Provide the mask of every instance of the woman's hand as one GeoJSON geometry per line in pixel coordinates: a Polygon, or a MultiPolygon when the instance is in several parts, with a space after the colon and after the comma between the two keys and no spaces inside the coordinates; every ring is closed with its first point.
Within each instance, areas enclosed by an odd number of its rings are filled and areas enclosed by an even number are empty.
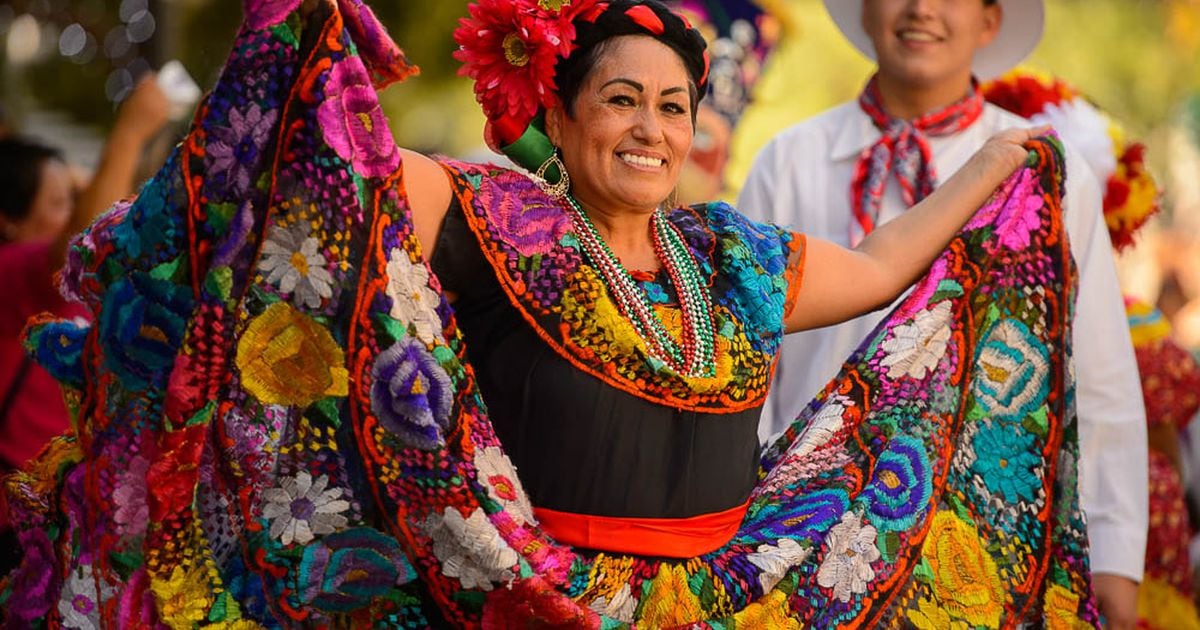
{"type": "Polygon", "coordinates": [[[1029,150],[1026,145],[1032,139],[1046,134],[1052,129],[1048,125],[1029,128],[1011,128],[993,135],[972,157],[966,166],[973,169],[976,174],[988,180],[999,182],[1004,180],[1016,170],[1025,164],[1028,158],[1029,150]]]}

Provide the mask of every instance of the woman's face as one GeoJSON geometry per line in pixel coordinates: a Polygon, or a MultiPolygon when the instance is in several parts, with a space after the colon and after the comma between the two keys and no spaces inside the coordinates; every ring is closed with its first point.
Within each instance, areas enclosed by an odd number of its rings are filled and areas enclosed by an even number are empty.
{"type": "Polygon", "coordinates": [[[24,218],[15,222],[4,221],[4,237],[12,242],[50,241],[59,237],[66,228],[71,216],[74,204],[72,182],[68,167],[57,159],[47,159],[41,169],[39,185],[28,212],[24,218]]]}
{"type": "Polygon", "coordinates": [[[547,134],[559,149],[572,182],[572,193],[582,205],[608,212],[650,212],[668,197],[678,181],[681,169],[691,147],[693,135],[690,78],[682,60],[672,49],[650,37],[633,35],[611,39],[581,86],[571,116],[560,107],[547,113],[547,134]]]}

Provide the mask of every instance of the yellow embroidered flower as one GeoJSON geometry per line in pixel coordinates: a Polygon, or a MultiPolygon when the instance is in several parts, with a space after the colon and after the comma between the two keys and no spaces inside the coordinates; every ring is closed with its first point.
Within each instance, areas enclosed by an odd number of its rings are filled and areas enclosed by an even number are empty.
{"type": "Polygon", "coordinates": [[[797,620],[791,616],[791,612],[787,602],[787,596],[779,591],[773,590],[764,597],[752,603],[734,615],[734,620],[737,628],[755,628],[789,630],[798,630],[802,627],[797,620]]]}
{"type": "Polygon", "coordinates": [[[327,396],[345,396],[348,392],[348,375],[343,352],[327,330],[286,302],[278,302],[270,306],[250,323],[238,344],[236,360],[244,388],[262,402],[270,404],[305,406],[327,396]]]}
{"type": "Polygon", "coordinates": [[[637,627],[654,628],[666,628],[680,626],[698,621],[703,618],[704,613],[698,598],[690,590],[687,571],[682,566],[663,563],[654,579],[642,605],[641,617],[637,627]]]}
{"type": "Polygon", "coordinates": [[[959,620],[952,620],[948,611],[938,606],[938,604],[927,599],[920,599],[916,610],[909,609],[906,614],[910,622],[919,630],[969,630],[967,624],[959,620]]]}
{"type": "Polygon", "coordinates": [[[1003,612],[1006,595],[1000,582],[994,561],[984,549],[975,529],[949,511],[941,511],[936,514],[922,551],[923,556],[930,566],[934,577],[934,594],[943,607],[955,618],[962,619],[973,625],[996,627],[1003,612]]]}
{"type": "Polygon", "coordinates": [[[1079,598],[1078,594],[1059,584],[1051,584],[1047,589],[1044,600],[1044,613],[1047,630],[1076,630],[1091,627],[1078,618],[1079,598]]]}
{"type": "Polygon", "coordinates": [[[152,579],[151,588],[158,602],[161,620],[175,630],[194,627],[206,620],[208,611],[213,601],[206,569],[202,564],[186,570],[180,565],[174,568],[169,579],[165,580],[157,577],[152,579]]]}

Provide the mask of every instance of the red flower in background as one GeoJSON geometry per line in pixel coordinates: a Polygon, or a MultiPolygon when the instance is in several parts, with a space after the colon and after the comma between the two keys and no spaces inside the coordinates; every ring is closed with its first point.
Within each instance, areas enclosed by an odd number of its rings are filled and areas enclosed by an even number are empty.
{"type": "Polygon", "coordinates": [[[1038,75],[1027,71],[1014,70],[981,86],[981,93],[986,100],[991,103],[1025,118],[1029,118],[1044,111],[1047,104],[1060,104],[1074,98],[1079,94],[1070,85],[1056,78],[1038,75]]]}

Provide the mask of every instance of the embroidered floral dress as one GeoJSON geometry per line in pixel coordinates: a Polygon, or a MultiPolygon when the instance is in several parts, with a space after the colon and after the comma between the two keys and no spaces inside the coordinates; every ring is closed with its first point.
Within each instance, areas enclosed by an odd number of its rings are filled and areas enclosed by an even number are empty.
{"type": "MultiPolygon", "coordinates": [[[[743,519],[720,548],[686,559],[576,550],[547,535],[487,411],[485,384],[497,379],[477,365],[438,277],[424,264],[407,212],[400,160],[373,89],[412,72],[365,6],[355,0],[328,1],[301,18],[295,0],[247,2],[247,18],[219,83],[200,107],[193,130],[134,202],[116,206],[75,242],[65,282],[96,313],[93,326],[50,322],[31,331],[25,343],[46,369],[79,396],[77,433],[60,439],[28,472],[5,481],[26,557],[0,594],[11,624],[80,627],[283,627],[344,626],[829,628],[834,627],[1077,627],[1098,622],[1089,587],[1084,528],[1075,491],[1077,448],[1069,345],[1073,271],[1060,220],[1061,152],[1052,139],[1034,144],[1029,162],[977,213],[906,299],[863,343],[834,380],[759,461],[743,519]]],[[[695,413],[735,415],[761,405],[789,298],[789,264],[802,239],[748,222],[719,203],[670,214],[699,264],[709,268],[719,344],[714,377],[684,378],[650,359],[614,308],[564,220],[565,210],[519,173],[448,162],[462,216],[520,325],[576,371],[638,400],[695,413]]]]}

